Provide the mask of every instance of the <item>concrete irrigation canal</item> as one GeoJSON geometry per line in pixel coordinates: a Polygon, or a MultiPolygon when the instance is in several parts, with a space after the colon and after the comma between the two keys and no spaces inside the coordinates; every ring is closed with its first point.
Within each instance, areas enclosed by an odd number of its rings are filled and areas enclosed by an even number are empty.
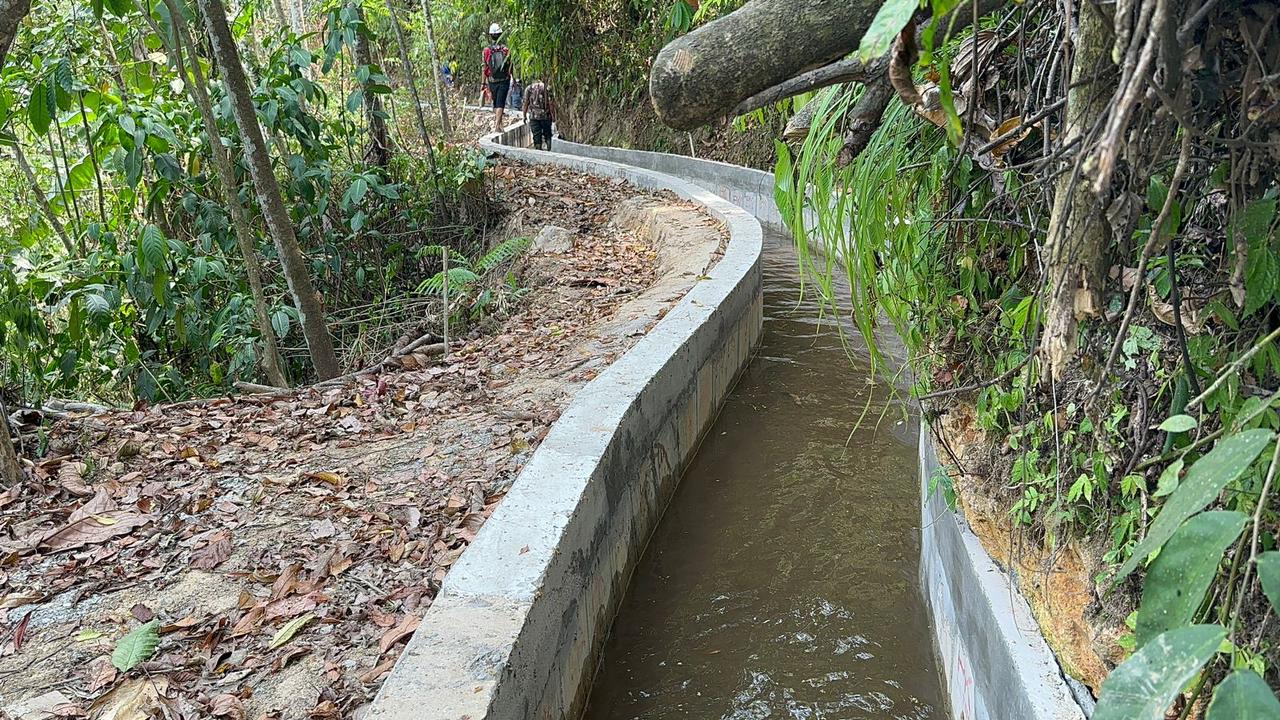
{"type": "Polygon", "coordinates": [[[764,254],[764,330],[761,344],[682,479],[632,579],[607,641],[585,716],[589,720],[704,718],[944,718],[945,709],[925,610],[919,590],[919,521],[914,417],[910,423],[886,386],[872,382],[870,365],[848,355],[839,329],[818,320],[820,307],[802,296],[789,240],[776,236],[766,239],[764,254]],[[854,430],[851,423],[865,411],[868,419],[854,430]]]}
{"type": "Polygon", "coordinates": [[[524,469],[508,496],[453,569],[367,717],[374,719],[506,720],[831,719],[1079,720],[1089,712],[1078,704],[1024,601],[963,521],[928,485],[938,458],[905,397],[874,378],[848,332],[821,320],[817,307],[803,297],[791,243],[780,233],[769,174],[692,158],[558,142],[556,154],[531,151],[523,124],[481,142],[487,150],[520,160],[567,167],[675,193],[724,223],[730,235],[719,262],[640,342],[578,393],[524,469]]]}

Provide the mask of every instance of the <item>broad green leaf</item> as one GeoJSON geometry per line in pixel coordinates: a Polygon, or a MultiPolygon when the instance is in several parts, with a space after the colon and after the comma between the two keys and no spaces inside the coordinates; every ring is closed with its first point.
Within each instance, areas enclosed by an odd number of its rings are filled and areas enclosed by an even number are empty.
{"type": "Polygon", "coordinates": [[[278,338],[283,338],[287,336],[290,328],[291,318],[287,311],[281,309],[275,311],[271,317],[271,324],[275,333],[278,338]]]}
{"type": "Polygon", "coordinates": [[[1180,474],[1184,465],[1184,460],[1180,457],[1164,469],[1158,479],[1156,489],[1152,497],[1163,497],[1170,494],[1175,491],[1179,484],[1180,480],[1180,474]]]}
{"type": "Polygon", "coordinates": [[[1182,414],[1178,414],[1170,417],[1159,425],[1157,429],[1167,432],[1173,433],[1186,432],[1196,427],[1198,423],[1196,419],[1188,415],[1182,414]]]}
{"type": "Polygon", "coordinates": [[[126,181],[130,187],[135,187],[139,184],[142,174],[142,156],[139,148],[135,147],[127,152],[124,161],[124,167],[126,174],[126,181]]]}
{"type": "Polygon", "coordinates": [[[1234,238],[1243,235],[1248,249],[1245,278],[1246,300],[1242,314],[1247,317],[1271,300],[1280,282],[1280,265],[1271,244],[1269,229],[1276,212],[1276,199],[1261,199],[1251,204],[1230,219],[1230,236],[1234,238]]]}
{"type": "Polygon", "coordinates": [[[918,0],[886,0],[881,6],[862,39],[858,51],[859,58],[864,62],[879,57],[888,51],[894,40],[910,21],[919,4],[918,0]]]}
{"type": "Polygon", "coordinates": [[[167,251],[167,244],[161,230],[155,224],[147,224],[143,230],[140,242],[140,259],[143,266],[153,270],[159,268],[164,264],[167,251]]]}
{"type": "Polygon", "coordinates": [[[85,307],[91,317],[104,317],[110,314],[111,310],[111,304],[103,295],[96,293],[86,293],[83,297],[85,307]]]}
{"type": "Polygon", "coordinates": [[[47,88],[42,82],[33,88],[28,105],[28,118],[35,133],[39,136],[46,135],[53,117],[50,111],[50,104],[47,99],[47,88]]]}
{"type": "Polygon", "coordinates": [[[1247,520],[1246,514],[1232,511],[1206,511],[1192,517],[1176,530],[1151,565],[1145,580],[1136,626],[1137,648],[1143,647],[1146,642],[1164,632],[1190,624],[1218,570],[1225,550],[1240,534],[1247,520]]]}
{"type": "Polygon", "coordinates": [[[1227,485],[1239,477],[1253,462],[1275,435],[1271,431],[1259,429],[1240,432],[1218,441],[1215,448],[1192,465],[1183,481],[1170,496],[1151,525],[1146,537],[1141,541],[1115,575],[1113,582],[1121,581],[1152,553],[1160,549],[1184,521],[1213,502],[1227,485]]]}
{"type": "Polygon", "coordinates": [[[73,189],[78,191],[89,188],[94,183],[94,170],[91,158],[86,157],[73,165],[68,174],[68,185],[73,189]]]}
{"type": "Polygon", "coordinates": [[[1280,614],[1280,551],[1269,551],[1259,555],[1256,561],[1258,574],[1264,591],[1271,603],[1273,611],[1280,614]]]}
{"type": "Polygon", "coordinates": [[[1207,711],[1206,720],[1274,720],[1280,717],[1280,703],[1264,680],[1253,671],[1241,669],[1232,673],[1216,689],[1207,711]]]}
{"type": "Polygon", "coordinates": [[[112,653],[111,660],[113,665],[122,672],[127,672],[151,657],[154,653],[159,643],[159,619],[155,619],[136,628],[121,639],[116,645],[112,653]]]}
{"type": "Polygon", "coordinates": [[[315,617],[313,613],[309,613],[292,620],[287,623],[274,635],[270,644],[270,649],[275,649],[287,643],[296,635],[298,631],[315,617]]]}
{"type": "Polygon", "coordinates": [[[351,208],[361,203],[368,191],[368,181],[363,177],[356,177],[345,195],[344,204],[347,208],[351,208]]]}
{"type": "Polygon", "coordinates": [[[133,10],[134,6],[130,0],[106,0],[105,5],[113,14],[119,17],[125,17],[133,10]]]}
{"type": "Polygon", "coordinates": [[[77,92],[78,88],[70,62],[67,58],[62,58],[58,62],[53,71],[53,76],[59,88],[68,93],[72,93],[77,92]]]}
{"type": "Polygon", "coordinates": [[[1174,699],[1216,653],[1227,633],[1218,625],[1194,625],[1166,632],[1154,638],[1144,647],[1112,671],[1103,683],[1097,707],[1091,720],[1163,720],[1174,699]]]}

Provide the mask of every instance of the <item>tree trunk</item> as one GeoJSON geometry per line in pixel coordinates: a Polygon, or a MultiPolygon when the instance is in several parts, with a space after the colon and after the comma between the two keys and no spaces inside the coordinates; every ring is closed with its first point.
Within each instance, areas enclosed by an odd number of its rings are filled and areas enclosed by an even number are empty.
{"type": "Polygon", "coordinates": [[[385,0],[396,38],[402,66],[402,71],[411,94],[414,104],[415,116],[424,146],[432,163],[433,177],[435,171],[432,144],[429,132],[426,125],[423,107],[411,61],[408,46],[392,0],[385,0]]]}
{"type": "Polygon", "coordinates": [[[2,67],[17,33],[18,26],[30,11],[31,0],[0,0],[0,67],[2,67]]]}
{"type": "Polygon", "coordinates": [[[321,300],[310,279],[306,260],[299,245],[271,164],[238,51],[233,39],[221,0],[198,0],[215,58],[231,101],[232,110],[244,144],[244,150],[265,222],[279,253],[285,276],[299,314],[302,328],[318,378],[322,380],[337,376],[340,371],[332,339],[325,324],[321,300]]]}
{"type": "Polygon", "coordinates": [[[61,222],[49,204],[44,192],[40,186],[32,168],[23,152],[20,144],[14,143],[13,148],[16,162],[30,186],[31,191],[50,225],[61,241],[69,256],[73,256],[75,252],[69,236],[61,222]]]}
{"type": "Polygon", "coordinates": [[[282,28],[288,28],[292,29],[281,0],[273,0],[273,7],[282,28]]]}
{"type": "MultiPolygon", "coordinates": [[[[202,117],[203,123],[210,142],[212,161],[219,178],[224,202],[230,215],[236,240],[244,260],[246,274],[254,302],[255,318],[263,343],[262,366],[268,381],[277,387],[289,387],[273,326],[270,320],[262,277],[261,264],[250,217],[237,192],[238,184],[229,154],[222,144],[204,74],[184,19],[174,0],[165,0],[170,13],[176,45],[171,48],[180,76],[186,81],[202,117]],[[191,60],[190,79],[183,60],[184,47],[191,60]]],[[[156,26],[157,32],[163,39],[164,35],[156,26]]]]}
{"type": "MultiPolygon", "coordinates": [[[[364,111],[368,128],[369,142],[364,153],[364,162],[379,167],[385,167],[390,157],[390,144],[383,105],[380,95],[371,91],[372,81],[366,80],[360,83],[362,89],[364,111]]],[[[372,57],[370,42],[372,32],[366,20],[361,4],[357,2],[351,5],[359,19],[360,26],[356,35],[355,56],[357,74],[362,66],[366,72],[372,72],[375,66],[372,57]]]]}
{"type": "Polygon", "coordinates": [[[429,54],[432,66],[436,100],[442,123],[442,132],[447,136],[451,131],[451,125],[445,100],[441,72],[441,64],[434,36],[434,24],[430,0],[421,0],[427,38],[429,54]]]}
{"type": "MultiPolygon", "coordinates": [[[[1057,185],[1045,250],[1045,306],[1041,354],[1054,378],[1061,378],[1076,349],[1079,319],[1097,314],[1108,227],[1078,161],[1075,168],[1062,176],[1057,185]]],[[[1086,83],[1080,82],[1111,66],[1109,35],[1104,21],[1089,3],[1081,3],[1071,73],[1072,83],[1082,83],[1068,92],[1067,117],[1060,142],[1066,144],[1092,131],[1107,107],[1109,96],[1105,82],[1086,83]]]]}
{"type": "Polygon", "coordinates": [[[0,487],[11,487],[21,482],[23,477],[22,468],[17,455],[15,447],[11,438],[6,409],[4,403],[0,400],[0,487]]]}
{"type": "Polygon", "coordinates": [[[856,48],[883,0],[754,0],[738,10],[667,44],[655,59],[650,78],[650,94],[659,118],[670,127],[687,131],[725,115],[748,98],[804,72],[834,62],[856,48]]]}
{"type": "MultiPolygon", "coordinates": [[[[720,117],[743,114],[786,97],[836,83],[853,81],[866,82],[882,74],[884,59],[871,60],[865,68],[858,59],[841,59],[856,49],[884,0],[753,0],[740,9],[667,44],[655,59],[650,77],[650,94],[660,119],[674,129],[689,130],[720,117]]],[[[932,24],[943,30],[935,39],[937,46],[971,26],[975,15],[982,18],[1003,6],[1007,0],[979,0],[975,3],[956,3],[947,14],[936,16],[917,26],[920,31],[932,24]]]]}

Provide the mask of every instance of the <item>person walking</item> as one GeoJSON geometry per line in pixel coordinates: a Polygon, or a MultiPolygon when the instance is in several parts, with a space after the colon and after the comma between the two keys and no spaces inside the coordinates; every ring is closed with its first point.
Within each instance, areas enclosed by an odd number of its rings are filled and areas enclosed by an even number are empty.
{"type": "Polygon", "coordinates": [[[512,79],[509,47],[501,42],[503,31],[500,25],[495,22],[489,28],[490,43],[483,51],[483,76],[487,86],[495,113],[495,132],[502,132],[506,105],[512,79]]]}
{"type": "Polygon", "coordinates": [[[530,125],[532,132],[534,149],[551,150],[552,132],[556,114],[556,110],[551,90],[547,84],[539,78],[525,89],[523,100],[522,109],[525,119],[530,125]]]}

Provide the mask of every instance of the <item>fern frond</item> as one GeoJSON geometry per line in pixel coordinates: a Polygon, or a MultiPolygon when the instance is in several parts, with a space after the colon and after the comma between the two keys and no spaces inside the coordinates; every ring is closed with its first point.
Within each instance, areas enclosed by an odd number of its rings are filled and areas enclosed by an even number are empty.
{"type": "MultiPolygon", "coordinates": [[[[480,276],[470,269],[465,267],[451,267],[448,272],[450,293],[457,293],[479,280],[480,276]]],[[[441,272],[422,282],[418,287],[417,293],[431,295],[441,295],[444,287],[444,280],[445,274],[441,272]]]]}
{"type": "Polygon", "coordinates": [[[507,240],[496,246],[477,261],[474,266],[479,273],[486,274],[495,268],[516,258],[528,249],[531,244],[530,237],[519,237],[507,240]]]}
{"type": "Polygon", "coordinates": [[[415,251],[416,258],[420,260],[424,258],[442,258],[447,251],[449,262],[451,266],[470,267],[471,264],[468,258],[457,250],[438,244],[431,244],[418,247],[415,251]]]}

